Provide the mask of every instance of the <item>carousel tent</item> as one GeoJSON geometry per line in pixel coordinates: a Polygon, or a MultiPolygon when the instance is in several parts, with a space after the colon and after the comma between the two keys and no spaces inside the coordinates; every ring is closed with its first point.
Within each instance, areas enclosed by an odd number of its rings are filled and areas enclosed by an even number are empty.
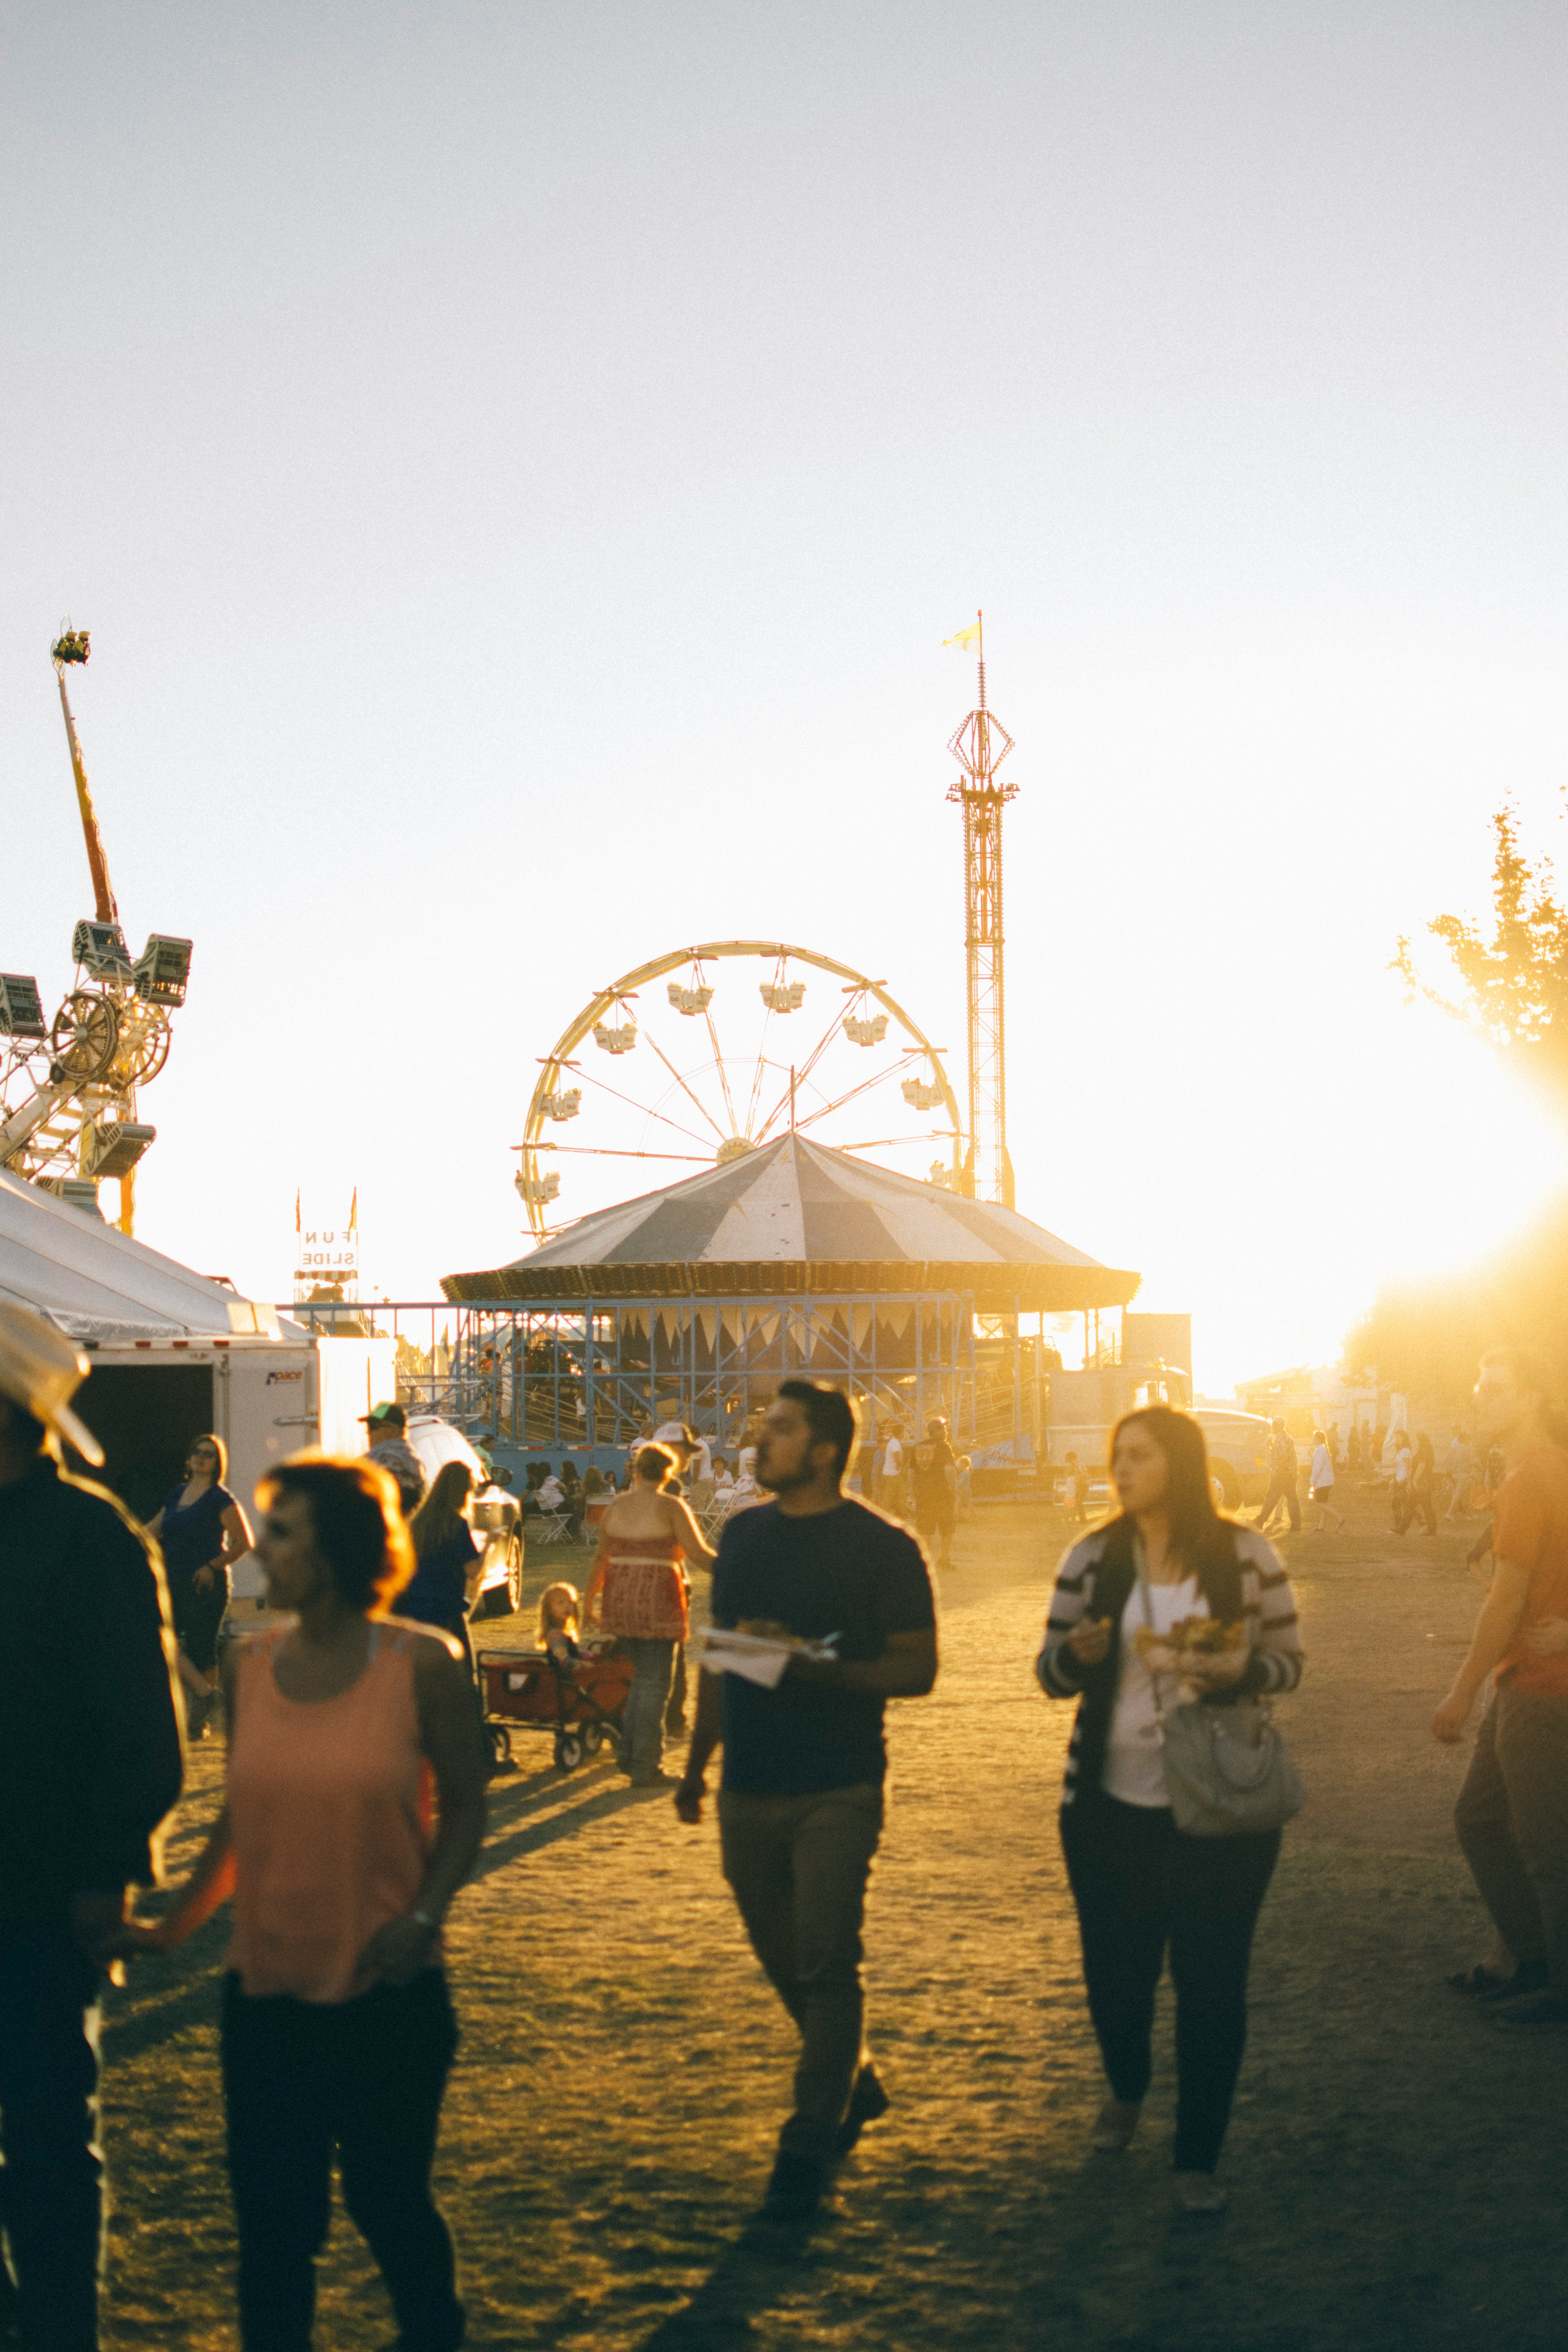
{"type": "Polygon", "coordinates": [[[119,1232],[92,1213],[0,1169],[0,1299],[33,1308],[77,1340],[107,1341],[236,1335],[279,1337],[279,1319],[270,1306],[240,1299],[234,1292],[119,1232]]]}
{"type": "Polygon", "coordinates": [[[744,1157],[635,1200],[587,1215],[529,1255],[497,1269],[447,1276],[442,1290],[453,1301],[559,1302],[669,1297],[777,1297],[795,1294],[968,1294],[979,1312],[1079,1311],[1127,1304],[1138,1289],[1139,1275],[1104,1265],[1011,1209],[963,1197],[789,1133],[744,1157]]]}

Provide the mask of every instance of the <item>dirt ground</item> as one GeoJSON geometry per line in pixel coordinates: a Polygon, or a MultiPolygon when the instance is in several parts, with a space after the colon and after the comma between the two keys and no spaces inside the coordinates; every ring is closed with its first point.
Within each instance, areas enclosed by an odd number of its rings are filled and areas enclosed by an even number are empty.
{"type": "MultiPolygon", "coordinates": [[[[1168,1987],[1163,1990],[1156,2082],[1138,2139],[1125,2158],[1091,2157],[1086,2137],[1101,2092],[1054,1821],[1069,1712],[1041,1698],[1029,1673],[1064,1528],[1053,1513],[993,1506],[961,1531],[942,1589],[943,1674],[932,1696],[890,1709],[893,1801],[868,1924],[873,2035],[896,2105],[844,2169],[836,2200],[799,2245],[750,2226],[787,2098],[792,2038],[742,1940],[719,1872],[715,1829],[682,1830],[662,1793],[631,1792],[602,1760],[563,1779],[542,1739],[519,1737],[520,1772],[494,1785],[489,1841],[448,1937],[464,2041],[448,2098],[437,2179],[457,2239],[476,2347],[785,2352],[785,2347],[1125,2347],[1133,2352],[1408,2352],[1563,2347],[1565,2032],[1510,2032],[1447,1991],[1442,1979],[1479,1951],[1485,1927],[1447,1822],[1468,1751],[1438,1749],[1427,1728],[1479,1604],[1460,1536],[1393,1538],[1369,1495],[1341,1538],[1287,1538],[1309,1660],[1302,1692],[1281,1711],[1308,1791],[1259,1927],[1249,2051],[1223,2170],[1233,2205],[1221,2221],[1177,2220],[1168,2200],[1173,2084],[1168,1987]]],[[[142,1967],[108,2011],[106,2113],[115,2198],[107,2342],[111,2347],[227,2347],[236,2342],[214,2022],[225,1928],[216,1921],[181,1954],[142,1967]]],[[[390,2310],[351,2225],[339,2215],[324,2263],[320,2344],[349,2352],[389,2342],[390,2310]]],[[[201,1748],[172,1862],[189,1854],[215,1798],[222,1752],[201,1748]]],[[[556,1549],[534,1562],[530,1589],[574,1569],[556,1549]]],[[[484,1630],[521,1646],[525,1620],[484,1630]]]]}

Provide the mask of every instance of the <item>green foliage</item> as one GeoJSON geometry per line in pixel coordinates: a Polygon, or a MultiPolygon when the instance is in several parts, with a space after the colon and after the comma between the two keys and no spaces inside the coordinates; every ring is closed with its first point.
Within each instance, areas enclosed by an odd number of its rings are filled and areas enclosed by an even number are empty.
{"type": "Polygon", "coordinates": [[[1568,1095],[1568,910],[1554,898],[1555,877],[1549,858],[1532,864],[1520,850],[1515,812],[1505,806],[1491,820],[1496,840],[1492,874],[1492,922],[1489,940],[1479,926],[1454,914],[1440,915],[1426,927],[1447,950],[1459,985],[1460,1001],[1455,1002],[1420,978],[1407,938],[1399,940],[1394,964],[1410,989],[1525,1065],[1560,1094],[1568,1095]]]}
{"type": "MultiPolygon", "coordinates": [[[[1382,1385],[1462,1406],[1468,1399],[1481,1352],[1509,1341],[1538,1349],[1568,1381],[1568,1205],[1559,1205],[1526,1237],[1479,1269],[1443,1280],[1382,1287],[1372,1308],[1348,1336],[1343,1360],[1347,1374],[1374,1367],[1382,1385]]],[[[1400,939],[1394,962],[1413,997],[1419,995],[1479,1035],[1561,1100],[1568,1098],[1568,911],[1556,898],[1551,859],[1529,860],[1520,849],[1516,813],[1507,806],[1495,814],[1490,932],[1456,914],[1439,915],[1426,929],[1447,950],[1458,984],[1458,1002],[1427,984],[1418,972],[1408,939],[1400,939]]]]}

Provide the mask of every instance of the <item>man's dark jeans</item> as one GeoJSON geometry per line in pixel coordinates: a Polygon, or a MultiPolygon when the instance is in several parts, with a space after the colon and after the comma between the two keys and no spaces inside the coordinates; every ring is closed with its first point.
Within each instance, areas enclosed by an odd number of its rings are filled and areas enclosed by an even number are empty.
{"type": "Polygon", "coordinates": [[[458,2034],[442,1972],[429,1969],[403,1988],[380,1985],[345,2004],[311,2004],[288,1998],[247,1998],[232,1974],[225,1981],[222,2035],[229,2166],[240,2244],[239,2287],[241,2337],[247,2352],[309,2352],[314,2304],[314,2260],[328,2234],[333,2148],[339,2157],[345,2206],[371,2248],[391,2294],[405,2352],[451,2352],[463,2339],[463,2314],[455,2295],[452,2242],[428,2189],[441,2102],[458,2034]]]}
{"type": "Polygon", "coordinates": [[[97,2144],[98,1972],[64,1934],[0,1939],[0,2141],[5,2160],[0,2178],[0,2210],[18,2284],[15,2315],[26,2352],[95,2352],[101,2245],[101,2153],[97,2144]]]}
{"type": "Polygon", "coordinates": [[[1505,1682],[1481,1722],[1470,1767],[1457,1802],[1455,1816],[1459,1841],[1489,1912],[1517,1963],[1547,1960],[1552,1989],[1568,1993],[1568,1697],[1520,1694],[1505,1682]]]}

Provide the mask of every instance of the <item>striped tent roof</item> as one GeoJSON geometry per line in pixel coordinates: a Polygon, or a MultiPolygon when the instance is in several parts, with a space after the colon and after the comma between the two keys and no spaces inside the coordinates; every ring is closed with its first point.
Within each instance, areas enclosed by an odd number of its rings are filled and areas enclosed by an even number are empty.
{"type": "Polygon", "coordinates": [[[445,1276],[442,1290],[452,1300],[528,1300],[909,1292],[972,1292],[981,1311],[1067,1311],[1125,1304],[1138,1289],[1138,1274],[1105,1266],[1014,1211],[963,1198],[790,1133],[735,1161],[584,1217],[527,1255],[498,1269],[445,1276]]]}

